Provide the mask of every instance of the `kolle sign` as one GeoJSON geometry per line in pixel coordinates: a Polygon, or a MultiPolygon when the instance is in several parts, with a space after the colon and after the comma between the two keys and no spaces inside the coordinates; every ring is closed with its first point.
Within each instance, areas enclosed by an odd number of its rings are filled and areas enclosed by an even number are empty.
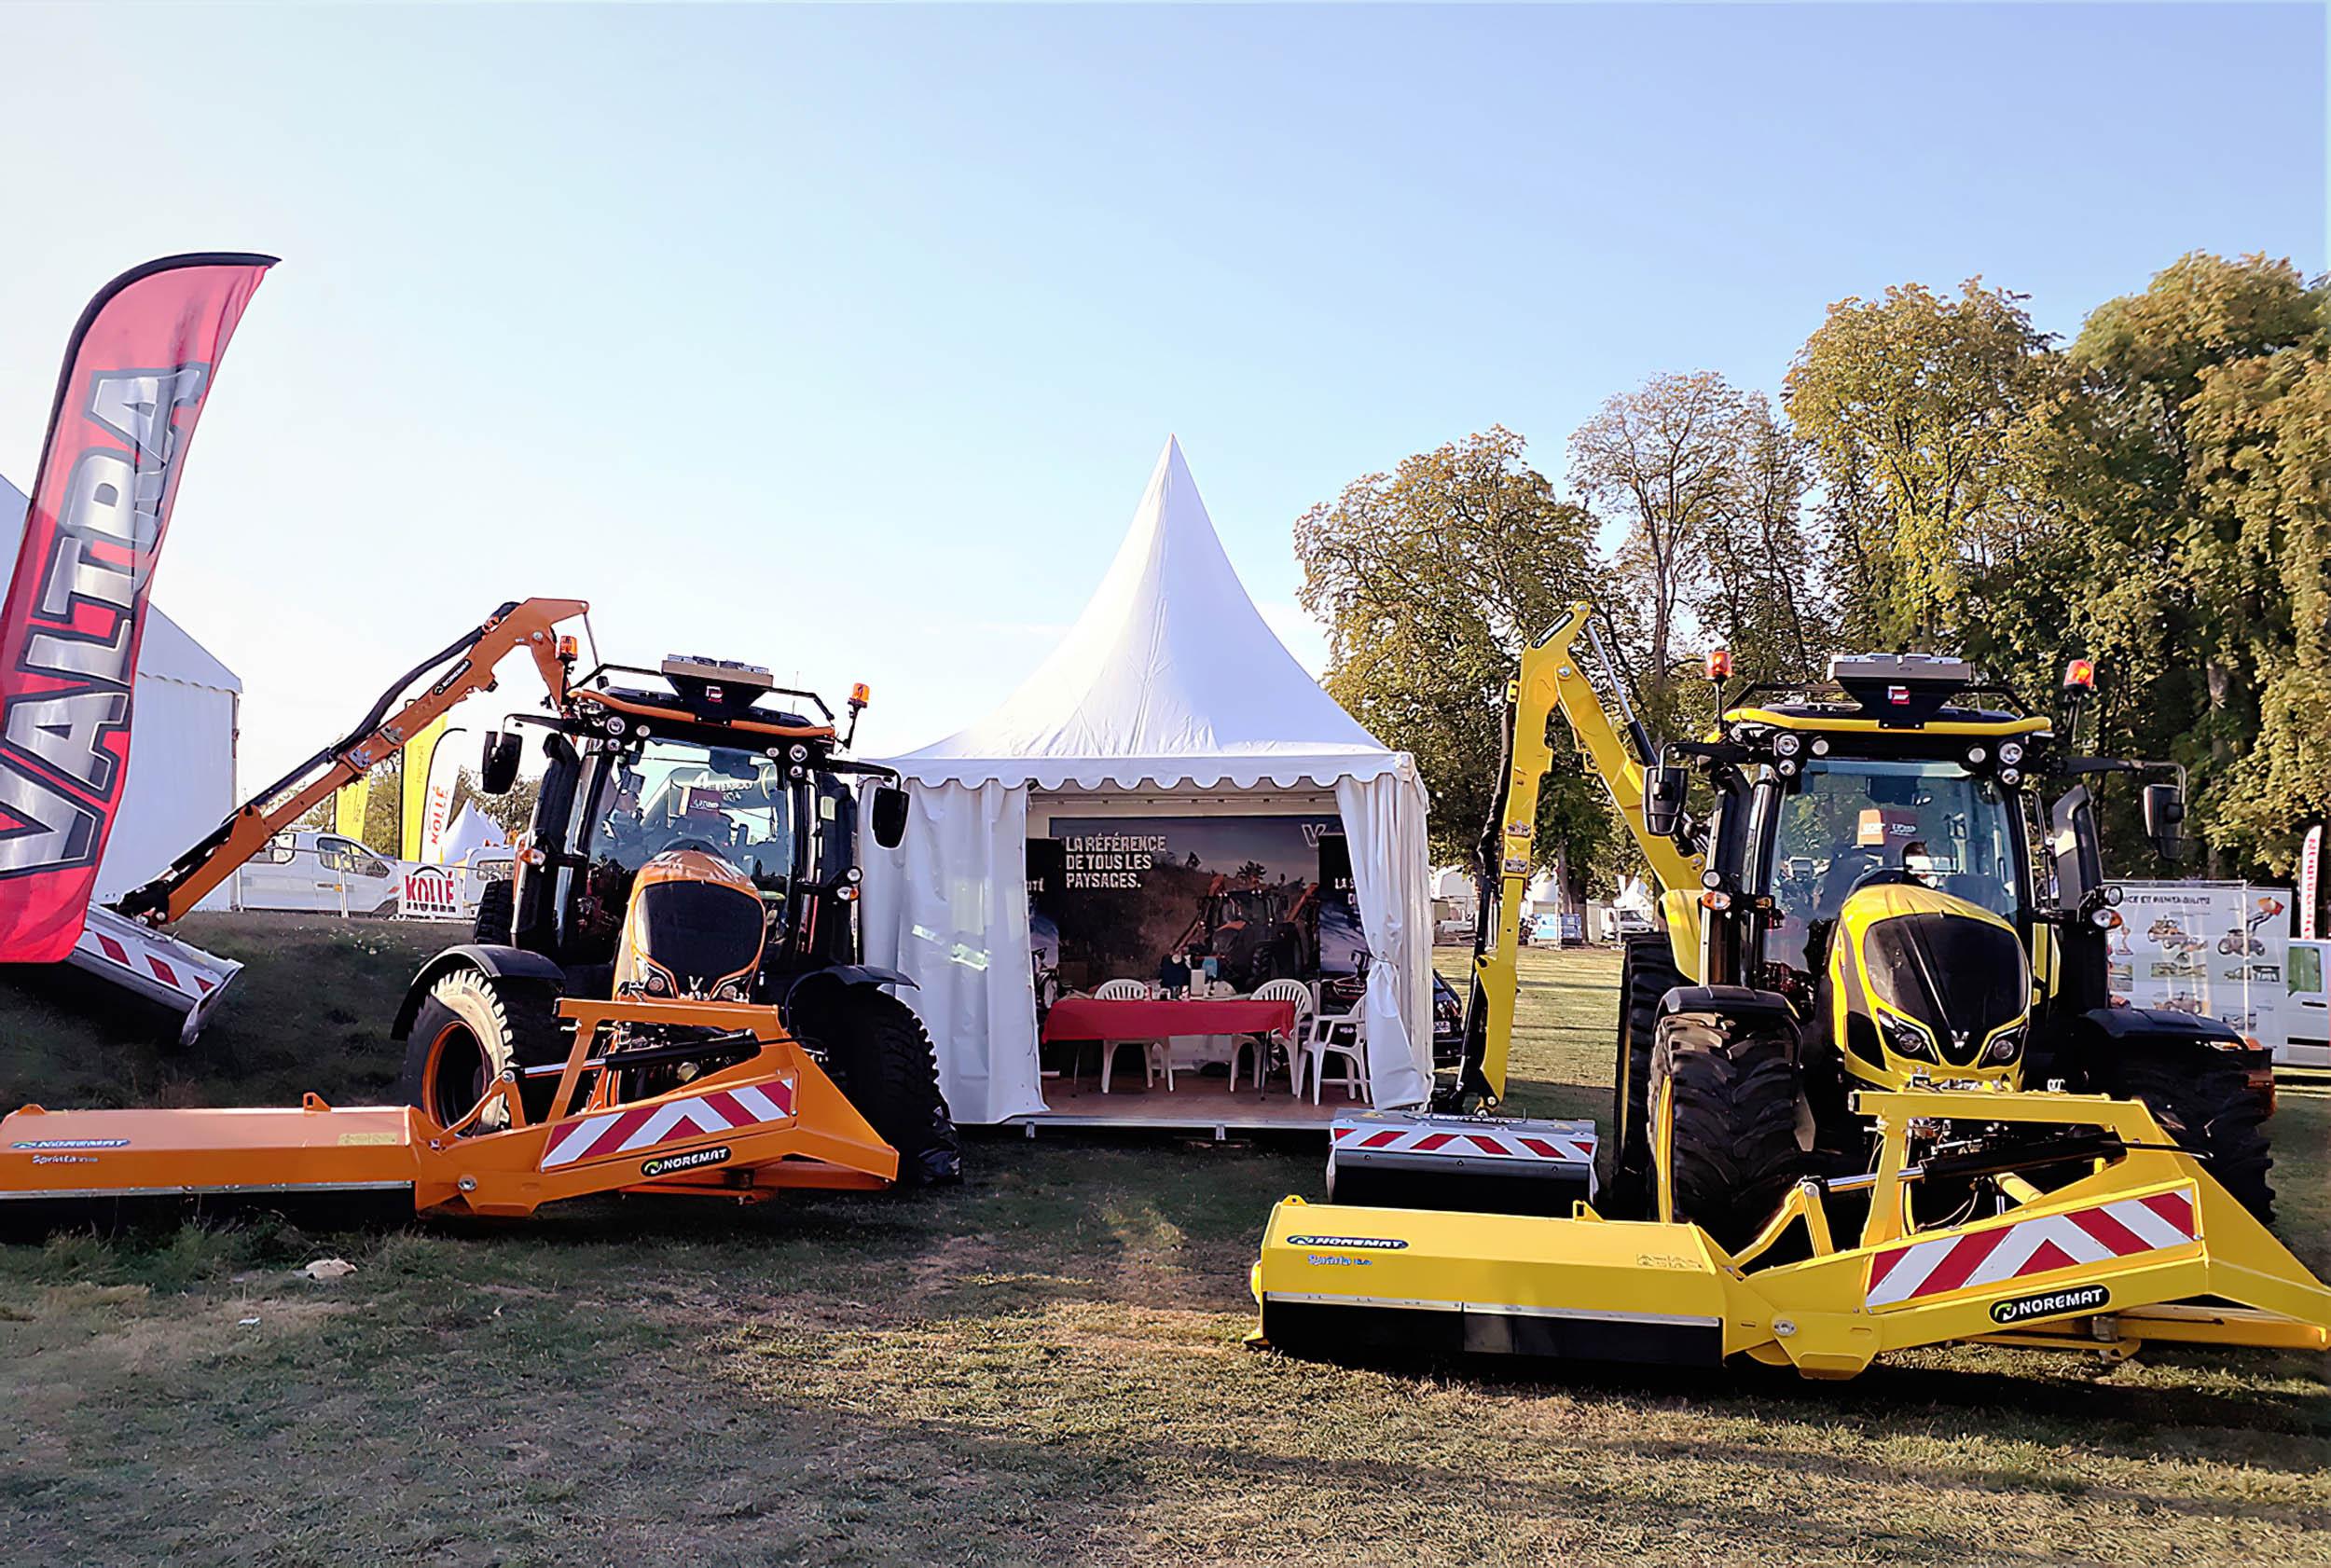
{"type": "Polygon", "coordinates": [[[424,865],[404,867],[399,885],[397,914],[401,918],[454,920],[462,918],[466,912],[462,893],[463,873],[460,868],[424,865]]]}
{"type": "Polygon", "coordinates": [[[1309,979],[1360,971],[1366,956],[1352,890],[1348,848],[1340,819],[1332,816],[1275,816],[1053,818],[1048,835],[1028,840],[1028,869],[1032,939],[1041,982],[1056,980],[1059,989],[1089,989],[1113,977],[1176,983],[1186,967],[1203,985],[1209,958],[1215,981],[1244,994],[1275,977],[1309,979]]]}

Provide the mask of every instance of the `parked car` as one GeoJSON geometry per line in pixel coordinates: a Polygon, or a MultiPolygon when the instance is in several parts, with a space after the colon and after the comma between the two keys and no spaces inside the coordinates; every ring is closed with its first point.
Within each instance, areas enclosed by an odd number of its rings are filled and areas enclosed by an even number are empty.
{"type": "Polygon", "coordinates": [[[398,866],[357,841],[330,832],[297,830],[280,833],[238,872],[241,906],[246,909],[389,915],[396,912],[398,887],[398,866]]]}
{"type": "Polygon", "coordinates": [[[1646,915],[1638,911],[1625,908],[1615,908],[1612,915],[1612,929],[1621,938],[1652,933],[1656,928],[1654,922],[1646,915]]]}

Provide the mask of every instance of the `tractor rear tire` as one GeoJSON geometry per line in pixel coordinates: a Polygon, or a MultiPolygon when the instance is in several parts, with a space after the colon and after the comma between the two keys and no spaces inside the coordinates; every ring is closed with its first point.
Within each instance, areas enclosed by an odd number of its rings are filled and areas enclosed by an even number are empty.
{"type": "Polygon", "coordinates": [[[791,1025],[800,1038],[823,1052],[826,1073],[869,1124],[899,1155],[898,1182],[903,1188],[952,1184],[961,1180],[961,1142],[939,1085],[933,1047],[918,1015],[896,997],[869,985],[815,983],[793,1005],[791,1025]]]}
{"type": "Polygon", "coordinates": [[[1673,1103],[1673,1123],[1667,1157],[1676,1217],[1698,1224],[1722,1247],[1736,1251],[1756,1236],[1772,1217],[1788,1190],[1808,1170],[1809,1159],[1798,1137],[1800,1084],[1787,1038],[1776,1032],[1709,1013],[1676,1013],[1658,1020],[1650,1075],[1655,1110],[1662,1093],[1673,1103]]]}
{"type": "Polygon", "coordinates": [[[1624,938],[1614,1083],[1614,1150],[1609,1202],[1610,1213],[1621,1217],[1648,1214],[1651,1201],[1651,1153],[1648,1112],[1652,1053],[1661,1003],[1667,992],[1687,983],[1674,962],[1668,938],[1660,932],[1624,938]]]}
{"type": "Polygon", "coordinates": [[[515,885],[512,879],[496,879],[486,884],[480,891],[475,916],[474,940],[480,945],[506,945],[511,943],[515,915],[515,885]]]}
{"type": "MultiPolygon", "coordinates": [[[[558,989],[545,982],[488,975],[478,969],[463,967],[438,979],[419,1009],[408,1035],[400,1093],[405,1102],[421,1109],[441,1126],[452,1126],[478,1104],[490,1085],[511,1067],[542,1066],[565,1060],[569,1045],[557,1013],[558,989]]],[[[520,1097],[531,1121],[544,1120],[556,1091],[556,1081],[546,1079],[523,1084],[520,1097]]],[[[499,1132],[510,1125],[504,1108],[497,1104],[467,1130],[470,1135],[499,1132]]]]}
{"type": "Polygon", "coordinates": [[[2213,1177],[2263,1224],[2273,1223],[2274,1193],[2269,1176],[2273,1161],[2265,1121],[2267,1109],[2242,1066],[2203,1059],[2204,1052],[2128,1052],[2121,1054],[2103,1069],[2102,1088],[2117,1097],[2141,1100],[2180,1148],[2200,1157],[2213,1177]]]}

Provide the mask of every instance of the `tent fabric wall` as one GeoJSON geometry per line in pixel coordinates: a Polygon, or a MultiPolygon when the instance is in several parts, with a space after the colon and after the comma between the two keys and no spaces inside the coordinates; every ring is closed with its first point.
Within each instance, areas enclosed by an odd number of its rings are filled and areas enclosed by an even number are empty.
{"type": "Polygon", "coordinates": [[[1362,928],[1372,952],[1387,957],[1371,966],[1365,1005],[1372,1098],[1379,1106],[1416,1105],[1427,1099],[1432,1087],[1430,942],[1432,921],[1425,832],[1428,803],[1417,777],[1411,771],[1340,780],[1335,791],[1348,842],[1362,928]]]}
{"type": "Polygon", "coordinates": [[[1045,1111],[1040,1083],[1025,878],[1028,790],[993,780],[975,784],[945,782],[913,790],[907,831],[900,849],[885,850],[865,837],[861,926],[867,962],[903,970],[918,983],[899,993],[921,1015],[937,1048],[941,1087],[958,1121],[981,1125],[1045,1111]]]}
{"type": "MultiPolygon", "coordinates": [[[[128,779],[99,869],[94,898],[108,902],[151,879],[228,815],[235,804],[237,692],[177,680],[159,672],[150,655],[161,617],[149,607],[145,649],[142,649],[135,686],[128,779]]],[[[200,907],[225,907],[232,879],[208,896],[200,907]]]]}

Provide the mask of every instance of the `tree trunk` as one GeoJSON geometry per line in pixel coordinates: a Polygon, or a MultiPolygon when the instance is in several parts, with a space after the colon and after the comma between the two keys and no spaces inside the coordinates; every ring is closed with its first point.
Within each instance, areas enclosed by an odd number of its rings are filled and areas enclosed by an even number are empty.
{"type": "MultiPolygon", "coordinates": [[[[2232,673],[2221,660],[2214,657],[2206,662],[2204,671],[2209,706],[2214,716],[2223,715],[2230,695],[2232,673]]],[[[2230,760],[2231,749],[2219,725],[2214,722],[2211,747],[2213,783],[2230,760]]],[[[2205,867],[2208,877],[2213,880],[2223,879],[2222,852],[2214,841],[2208,847],[2205,867]]]]}

